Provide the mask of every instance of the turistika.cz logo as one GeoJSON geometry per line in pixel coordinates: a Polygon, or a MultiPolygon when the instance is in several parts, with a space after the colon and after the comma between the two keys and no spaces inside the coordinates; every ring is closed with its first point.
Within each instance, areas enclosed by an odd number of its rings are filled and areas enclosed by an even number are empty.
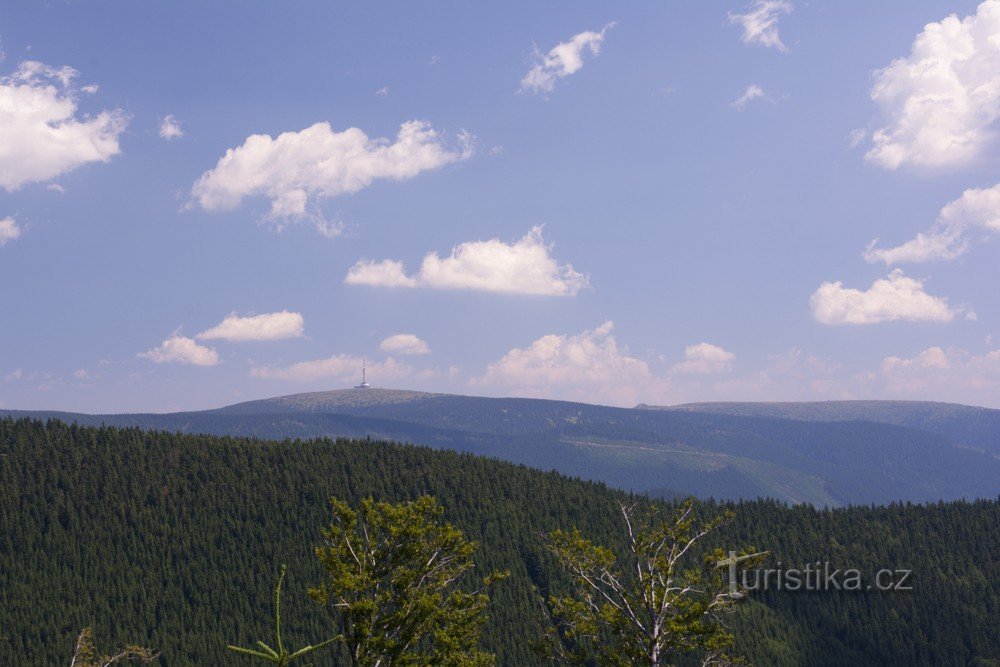
{"type": "Polygon", "coordinates": [[[878,569],[872,577],[866,578],[860,569],[852,568],[843,569],[835,567],[828,561],[817,561],[800,568],[782,568],[780,562],[776,568],[760,568],[746,569],[738,567],[741,563],[764,555],[768,552],[741,555],[729,550],[728,557],[717,562],[717,568],[728,568],[728,581],[730,594],[738,598],[750,591],[837,591],[860,592],[873,590],[878,591],[912,591],[912,569],[878,569]]]}

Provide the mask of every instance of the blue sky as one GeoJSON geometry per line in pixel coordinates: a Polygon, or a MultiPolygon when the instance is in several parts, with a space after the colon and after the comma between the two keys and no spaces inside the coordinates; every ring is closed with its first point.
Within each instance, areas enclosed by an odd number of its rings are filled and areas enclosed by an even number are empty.
{"type": "Polygon", "coordinates": [[[367,354],[373,385],[454,393],[538,396],[625,405],[710,400],[917,398],[1000,406],[1000,319],[995,288],[1000,210],[996,132],[1000,93],[1000,2],[766,2],[689,3],[263,3],[6,2],[0,10],[0,170],[0,407],[111,411],[198,409],[271,395],[351,386],[367,354]]]}

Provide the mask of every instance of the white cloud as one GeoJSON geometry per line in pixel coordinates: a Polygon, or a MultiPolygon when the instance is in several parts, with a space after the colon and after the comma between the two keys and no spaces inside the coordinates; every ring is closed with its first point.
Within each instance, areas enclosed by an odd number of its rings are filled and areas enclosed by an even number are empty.
{"type": "Polygon", "coordinates": [[[941,400],[946,396],[953,400],[964,400],[972,402],[982,402],[987,395],[995,397],[1000,389],[1000,350],[993,350],[980,355],[973,355],[962,349],[950,348],[946,350],[936,346],[925,349],[911,358],[887,357],[882,361],[881,369],[887,391],[893,394],[912,397],[919,396],[941,400]]]}
{"type": "Polygon", "coordinates": [[[410,120],[402,125],[394,142],[387,139],[372,139],[356,127],[335,133],[327,122],[317,123],[298,132],[285,132],[274,138],[268,135],[251,135],[241,146],[227,151],[214,168],[204,173],[192,187],[192,197],[203,209],[212,211],[234,209],[248,196],[265,196],[271,200],[269,218],[274,219],[305,217],[310,201],[358,192],[379,179],[404,180],[433,169],[468,158],[472,153],[473,138],[467,133],[461,132],[456,146],[450,147],[427,122],[410,120]]]}
{"type": "Polygon", "coordinates": [[[718,346],[705,342],[685,347],[684,361],[677,364],[670,370],[674,373],[689,375],[708,375],[726,372],[732,369],[732,363],[735,358],[734,354],[718,346]]]}
{"type": "Polygon", "coordinates": [[[148,359],[158,364],[174,362],[202,366],[213,366],[219,363],[217,352],[213,349],[198,344],[195,340],[176,334],[164,341],[161,345],[146,352],[138,354],[139,357],[148,359]]]}
{"type": "Polygon", "coordinates": [[[747,44],[757,44],[762,46],[775,48],[783,52],[787,51],[787,47],[781,42],[778,26],[779,20],[782,14],[790,13],[793,8],[792,3],[781,0],[755,0],[746,13],[742,14],[730,12],[728,16],[731,23],[739,24],[743,28],[742,41],[747,44]]]}
{"type": "MultiPolygon", "coordinates": [[[[326,358],[295,363],[287,367],[257,367],[250,369],[251,376],[264,379],[276,379],[300,382],[308,382],[322,380],[331,380],[343,383],[351,383],[361,379],[362,358],[353,355],[339,354],[326,358]]],[[[384,362],[367,362],[367,374],[371,384],[391,382],[411,376],[414,372],[411,367],[388,357],[384,362]]]]}
{"type": "Polygon", "coordinates": [[[832,325],[849,324],[867,324],[899,320],[941,322],[951,321],[961,309],[954,309],[947,304],[947,299],[930,295],[925,292],[922,281],[905,276],[901,270],[896,269],[886,278],[876,280],[867,291],[843,287],[841,282],[824,282],[811,297],[811,308],[814,319],[820,323],[832,325]]]}
{"type": "Polygon", "coordinates": [[[586,31],[573,36],[568,42],[561,42],[546,54],[536,54],[537,62],[528,72],[521,81],[521,91],[529,90],[536,93],[552,91],[558,79],[569,76],[583,68],[583,53],[588,50],[594,56],[599,54],[607,31],[614,26],[613,22],[606,25],[600,32],[586,31]]]}
{"type": "Polygon", "coordinates": [[[171,140],[183,137],[184,133],[177,119],[172,115],[168,115],[162,119],[159,129],[159,136],[164,139],[171,140]]]}
{"type": "Polygon", "coordinates": [[[496,239],[463,243],[454,247],[448,257],[442,258],[434,251],[424,257],[419,272],[411,276],[407,276],[402,262],[391,260],[376,261],[360,260],[348,272],[344,283],[391,287],[446,289],[460,289],[530,295],[572,296],[589,286],[587,277],[575,271],[571,264],[560,264],[550,253],[551,247],[543,242],[541,227],[535,226],[519,241],[509,244],[496,239]]]}
{"type": "Polygon", "coordinates": [[[419,287],[418,281],[406,275],[402,261],[384,260],[377,262],[373,260],[360,260],[350,268],[344,282],[348,284],[368,285],[384,287],[419,287]]]}
{"type": "Polygon", "coordinates": [[[127,119],[120,110],[103,111],[95,115],[77,117],[77,92],[71,85],[78,72],[70,67],[54,68],[35,61],[21,62],[15,73],[0,78],[0,185],[10,192],[32,182],[45,182],[89,162],[106,162],[120,152],[118,137],[125,129],[127,119]]]}
{"type": "Polygon", "coordinates": [[[214,327],[196,335],[197,339],[204,340],[221,339],[229,341],[270,341],[290,338],[301,337],[303,333],[304,319],[301,313],[284,311],[241,317],[234,312],[229,315],[219,324],[214,327]]]}
{"type": "Polygon", "coordinates": [[[883,360],[882,369],[884,373],[892,373],[910,369],[949,369],[951,363],[942,348],[936,346],[924,350],[912,359],[902,359],[897,356],[888,357],[883,360]]]}
{"type": "Polygon", "coordinates": [[[18,239],[21,236],[22,230],[17,224],[15,219],[12,217],[7,217],[0,220],[0,247],[4,246],[7,242],[18,239]]]}
{"type": "Polygon", "coordinates": [[[390,90],[388,86],[384,86],[375,91],[375,95],[382,97],[389,95],[390,90]]]}
{"type": "Polygon", "coordinates": [[[888,169],[895,169],[904,164],[931,167],[947,167],[965,164],[974,159],[994,137],[993,125],[1000,114],[1000,0],[989,0],[979,5],[976,14],[960,19],[953,14],[937,22],[928,23],[914,41],[908,57],[897,59],[877,73],[871,94],[886,122],[872,134],[873,146],[866,156],[869,161],[888,169]]]}
{"type": "Polygon", "coordinates": [[[639,359],[629,356],[627,350],[619,348],[612,332],[614,325],[609,320],[599,327],[576,335],[551,334],[540,337],[526,348],[516,348],[509,351],[499,361],[490,364],[483,376],[472,381],[475,386],[499,387],[512,391],[517,395],[547,397],[556,396],[589,402],[609,402],[617,404],[634,404],[640,396],[645,395],[648,386],[654,380],[646,363],[639,359]]]}
{"type": "Polygon", "coordinates": [[[759,99],[768,99],[762,87],[756,84],[751,84],[739,98],[738,98],[729,104],[740,111],[745,109],[748,104],[754,100],[759,99]]]}
{"type": "Polygon", "coordinates": [[[397,334],[385,338],[380,344],[380,350],[390,353],[413,355],[418,355],[429,354],[431,350],[425,341],[413,334],[397,334]]]}
{"type": "Polygon", "coordinates": [[[939,228],[926,233],[922,232],[917,234],[915,238],[899,246],[888,248],[877,248],[878,239],[874,239],[867,247],[864,254],[865,260],[871,263],[882,262],[889,266],[904,263],[916,263],[937,260],[952,260],[963,254],[968,248],[968,241],[962,238],[961,233],[957,230],[945,228],[939,228]]]}
{"type": "Polygon", "coordinates": [[[899,246],[883,249],[877,247],[878,238],[871,242],[865,252],[865,258],[870,262],[883,262],[888,265],[910,262],[920,262],[936,260],[952,260],[966,252],[971,242],[968,236],[970,229],[978,228],[994,233],[1000,233],[1000,184],[990,188],[965,190],[960,198],[951,202],[942,208],[934,225],[927,233],[918,233],[915,238],[899,246]]]}

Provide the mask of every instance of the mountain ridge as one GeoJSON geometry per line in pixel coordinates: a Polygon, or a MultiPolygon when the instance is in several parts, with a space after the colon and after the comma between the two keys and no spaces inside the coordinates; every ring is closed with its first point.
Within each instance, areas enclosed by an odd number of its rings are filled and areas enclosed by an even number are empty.
{"type": "Polygon", "coordinates": [[[239,403],[210,410],[159,414],[92,415],[33,411],[0,411],[13,416],[51,417],[86,425],[126,426],[186,433],[256,437],[275,440],[341,437],[384,439],[474,453],[605,483],[634,492],[666,491],[671,494],[724,498],[774,497],[787,502],[829,506],[906,501],[931,501],[1000,495],[1000,458],[975,443],[992,443],[991,417],[968,405],[934,404],[936,412],[885,416],[898,408],[895,403],[875,402],[852,404],[854,411],[826,414],[826,419],[787,403],[777,415],[750,404],[695,404],[677,408],[622,408],[542,399],[496,398],[371,388],[299,393],[239,403]],[[927,414],[948,414],[949,420],[934,422],[927,414]],[[796,409],[809,419],[788,418],[796,409]],[[882,419],[858,421],[858,414],[882,419]],[[910,425],[918,416],[921,429],[910,425]]]}

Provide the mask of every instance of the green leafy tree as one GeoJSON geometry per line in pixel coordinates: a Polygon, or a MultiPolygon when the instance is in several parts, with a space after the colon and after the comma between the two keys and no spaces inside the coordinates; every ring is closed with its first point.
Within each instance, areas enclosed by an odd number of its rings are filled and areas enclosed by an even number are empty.
{"type": "Polygon", "coordinates": [[[94,643],[92,632],[90,628],[84,628],[78,637],[70,667],[108,667],[115,664],[127,661],[134,661],[149,663],[157,658],[158,654],[150,649],[135,645],[129,645],[119,651],[109,655],[99,656],[94,643]]]}
{"type": "Polygon", "coordinates": [[[473,591],[460,586],[462,579],[474,565],[473,557],[479,544],[465,540],[460,530],[442,521],[443,508],[435,498],[425,495],[415,501],[396,504],[364,499],[358,512],[342,501],[332,499],[333,523],[322,532],[326,543],[314,550],[326,571],[326,581],[309,591],[314,600],[339,611],[343,632],[339,637],[346,645],[353,664],[363,667],[426,665],[492,665],[494,657],[478,648],[488,600],[487,587],[507,574],[494,571],[473,591]]]}
{"type": "Polygon", "coordinates": [[[275,649],[262,641],[257,641],[258,649],[251,649],[229,645],[228,649],[240,654],[259,658],[268,662],[272,662],[280,667],[285,667],[295,659],[304,656],[337,640],[332,638],[315,645],[310,645],[295,651],[289,651],[284,647],[281,635],[281,589],[286,570],[283,564],[275,591],[275,649]]]}
{"type": "MultiPolygon", "coordinates": [[[[694,514],[694,501],[686,500],[668,517],[662,516],[660,508],[654,505],[641,510],[638,505],[620,505],[628,540],[620,558],[612,549],[594,544],[575,529],[554,531],[547,536],[546,544],[571,582],[570,594],[550,596],[545,610],[547,633],[540,648],[544,655],[559,662],[586,664],[596,659],[602,665],[669,665],[679,654],[700,653],[704,665],[737,664],[724,651],[733,644],[733,637],[720,620],[720,614],[732,611],[745,592],[736,581],[727,581],[731,569],[721,549],[695,556],[699,541],[734,516],[731,511],[700,522],[694,514]]],[[[744,554],[732,560],[738,571],[761,564],[766,554],[744,554]]]]}

